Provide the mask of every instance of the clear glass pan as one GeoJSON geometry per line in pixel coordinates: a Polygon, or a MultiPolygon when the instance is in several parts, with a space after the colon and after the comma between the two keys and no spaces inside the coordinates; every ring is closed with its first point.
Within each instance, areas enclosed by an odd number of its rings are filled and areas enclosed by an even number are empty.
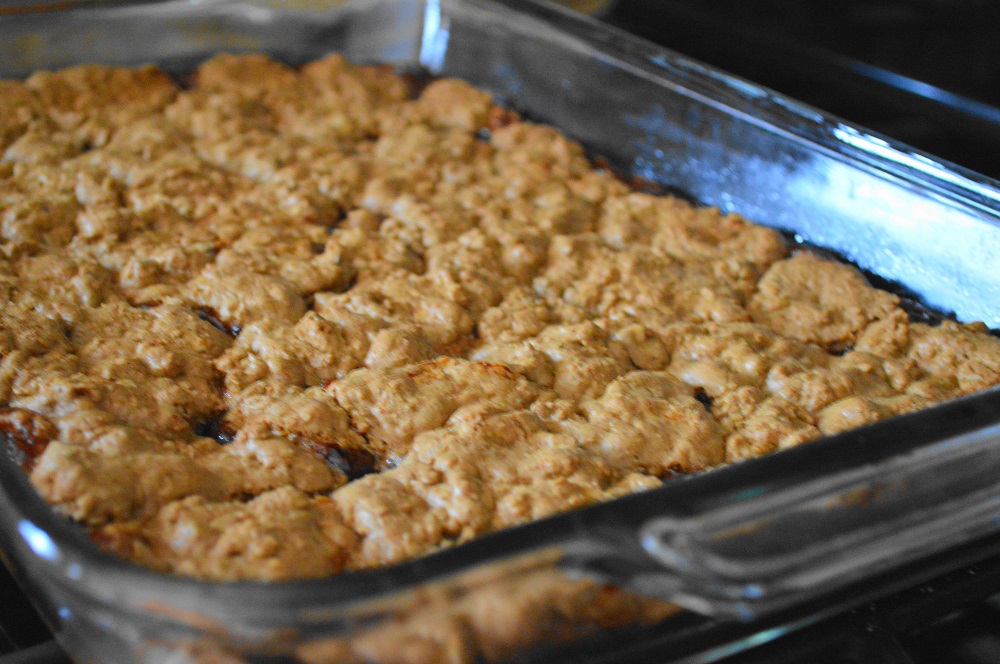
{"type": "MultiPolygon", "coordinates": [[[[344,644],[377,639],[401,661],[574,657],[632,655],[645,643],[661,652],[666,642],[676,657],[705,661],[760,640],[764,625],[774,634],[864,597],[857,588],[900,567],[964,545],[983,544],[977,551],[995,551],[1000,491],[1000,393],[992,391],[754,461],[670,483],[657,490],[517,528],[393,568],[310,582],[209,584],[154,574],[97,551],[83,533],[48,510],[7,455],[0,454],[0,549],[76,659],[101,662],[358,661],[344,644]],[[660,605],[656,626],[629,626],[602,637],[600,616],[581,626],[547,612],[545,628],[476,653],[445,645],[425,657],[408,648],[427,621],[449,622],[473,600],[520,607],[514,592],[554,573],[570,584],[595,578],[684,606],[690,613],[660,605]],[[749,627],[726,621],[757,620],[749,627]]],[[[266,51],[294,64],[337,50],[356,62],[391,62],[405,69],[467,79],[529,117],[555,125],[622,170],[789,232],[838,253],[958,318],[1000,326],[1000,191],[995,183],[557,7],[513,0],[372,0],[289,3],[169,0],[155,3],[99,5],[41,13],[14,13],[0,20],[0,76],[12,77],[86,61],[126,64],[153,62],[181,72],[219,50],[266,51]]],[[[525,628],[539,621],[528,602],[514,623],[525,628]]]]}

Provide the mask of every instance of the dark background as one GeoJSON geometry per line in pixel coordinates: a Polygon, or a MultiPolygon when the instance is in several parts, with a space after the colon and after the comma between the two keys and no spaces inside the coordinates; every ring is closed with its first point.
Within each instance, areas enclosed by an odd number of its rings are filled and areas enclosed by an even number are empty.
{"type": "Polygon", "coordinates": [[[825,111],[991,177],[1000,178],[1000,4],[992,0],[618,0],[598,15],[605,21],[724,70],[767,86],[825,111]]]}

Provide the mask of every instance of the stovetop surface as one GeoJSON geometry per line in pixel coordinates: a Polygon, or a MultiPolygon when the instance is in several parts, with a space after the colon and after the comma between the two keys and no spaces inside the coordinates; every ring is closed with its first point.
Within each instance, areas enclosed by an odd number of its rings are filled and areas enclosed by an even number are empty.
{"type": "Polygon", "coordinates": [[[29,648],[50,641],[52,637],[47,627],[35,611],[28,599],[22,592],[6,567],[0,562],[0,664],[6,664],[5,656],[11,653],[21,652],[29,648]]]}

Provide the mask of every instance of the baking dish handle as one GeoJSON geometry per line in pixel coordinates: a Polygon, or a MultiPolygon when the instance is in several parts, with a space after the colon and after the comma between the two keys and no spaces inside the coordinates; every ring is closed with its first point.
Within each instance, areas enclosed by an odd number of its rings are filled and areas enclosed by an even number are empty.
{"type": "MultiPolygon", "coordinates": [[[[657,516],[644,522],[637,533],[647,563],[637,565],[635,541],[627,580],[619,573],[604,576],[640,592],[675,602],[696,612],[716,618],[750,620],[813,599],[900,566],[1000,531],[1000,423],[947,438],[901,455],[790,486],[773,488],[763,485],[745,491],[724,505],[686,516],[657,516]]],[[[594,571],[593,559],[576,569],[594,571]]]]}

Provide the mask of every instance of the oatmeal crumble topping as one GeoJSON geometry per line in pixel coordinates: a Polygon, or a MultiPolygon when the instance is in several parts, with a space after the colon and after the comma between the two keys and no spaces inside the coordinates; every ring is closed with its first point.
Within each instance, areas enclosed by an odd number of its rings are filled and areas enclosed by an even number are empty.
{"type": "MultiPolygon", "coordinates": [[[[260,56],[221,55],[199,67],[184,90],[156,68],[126,69],[85,65],[0,85],[0,431],[15,440],[36,487],[58,511],[85,524],[102,546],[156,569],[212,580],[316,577],[411,559],[501,528],[650,487],[677,472],[691,472],[781,449],[1000,383],[1000,343],[980,325],[911,323],[896,296],[871,287],[856,269],[786,245],[775,231],[674,198],[638,193],[588,160],[581,147],[550,128],[523,121],[460,80],[434,80],[413,99],[407,80],[386,68],[356,66],[335,55],[295,70],[260,56]]],[[[480,632],[485,608],[470,605],[455,629],[480,632]]],[[[506,636],[479,646],[504,652],[506,636]]]]}

